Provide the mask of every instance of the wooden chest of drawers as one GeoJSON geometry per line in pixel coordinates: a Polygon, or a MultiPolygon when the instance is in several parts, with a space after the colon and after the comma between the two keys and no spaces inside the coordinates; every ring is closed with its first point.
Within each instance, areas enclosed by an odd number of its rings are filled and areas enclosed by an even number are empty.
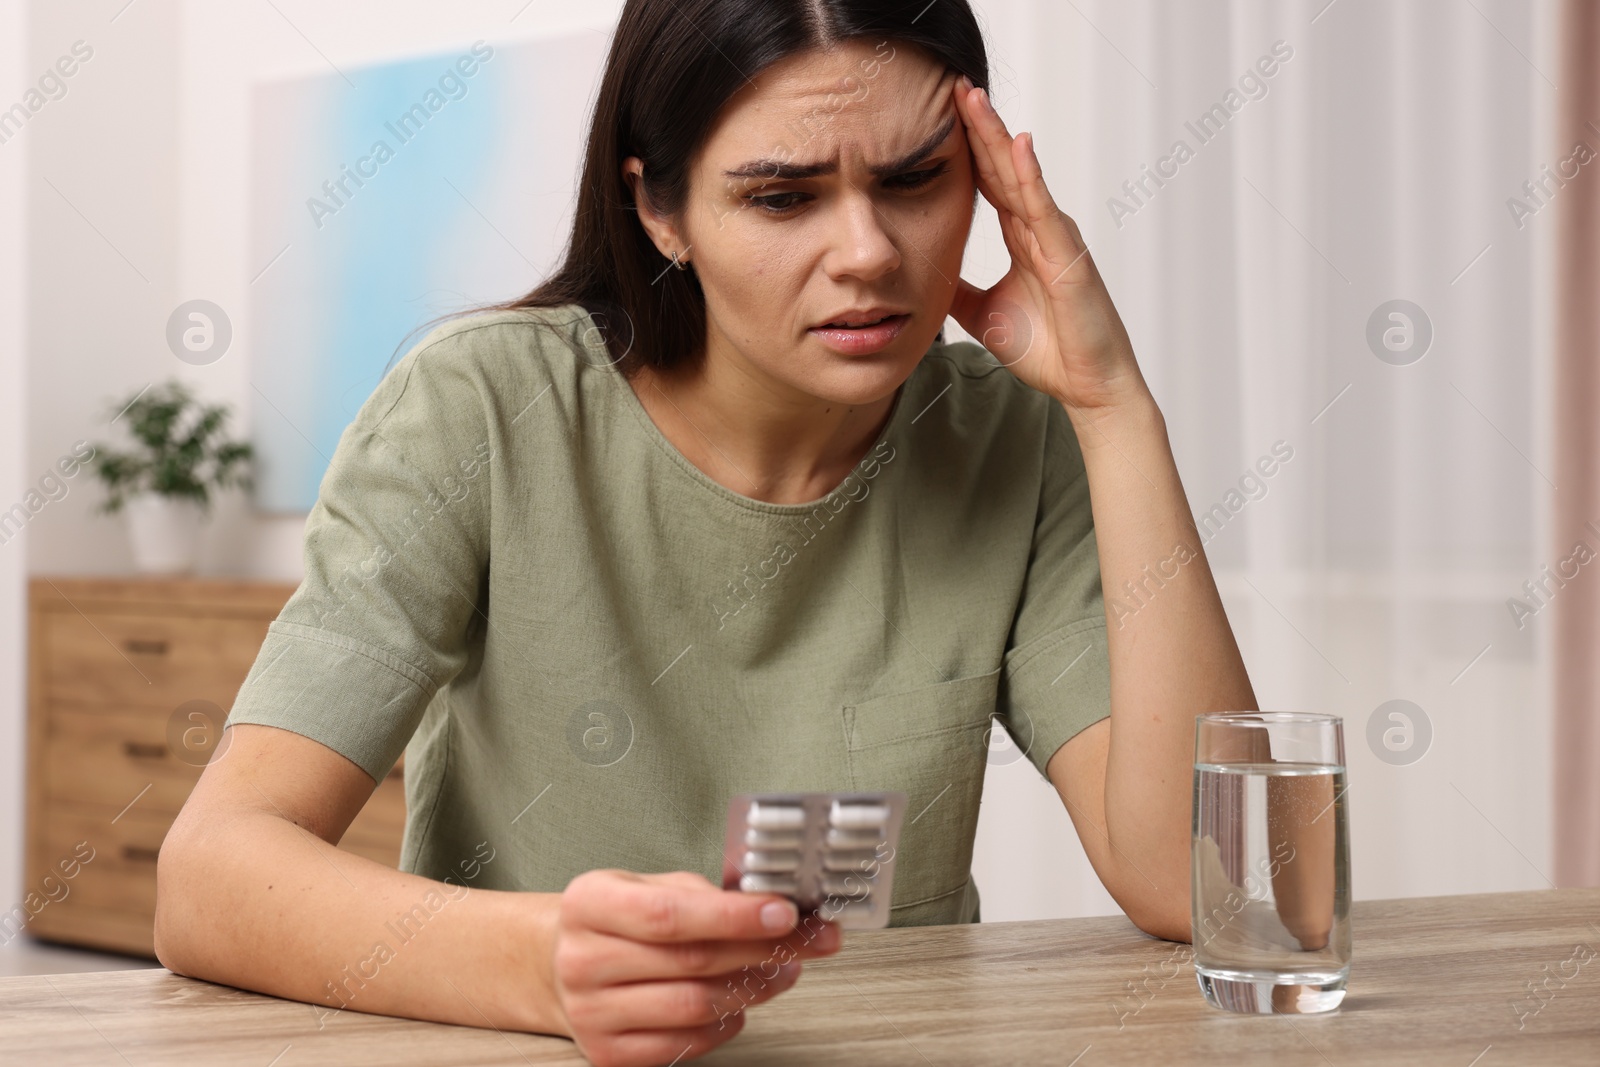
{"type": "MultiPolygon", "coordinates": [[[[152,957],[156,858],[163,838],[198,777],[220,725],[276,616],[296,587],[287,584],[201,579],[84,579],[37,577],[30,582],[30,648],[25,929],[38,938],[152,957]]],[[[397,866],[405,817],[402,766],[397,765],[347,831],[340,848],[397,866]]],[[[12,935],[16,913],[4,932],[12,935]]]]}

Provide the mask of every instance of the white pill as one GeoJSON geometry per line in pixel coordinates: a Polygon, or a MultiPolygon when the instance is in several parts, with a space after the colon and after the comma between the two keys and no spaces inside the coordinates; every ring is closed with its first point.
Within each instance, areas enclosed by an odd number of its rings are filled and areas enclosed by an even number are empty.
{"type": "Polygon", "coordinates": [[[795,830],[804,826],[805,817],[803,808],[796,805],[753,802],[749,805],[747,821],[750,826],[764,830],[795,830]]]}
{"type": "Polygon", "coordinates": [[[792,895],[798,891],[798,881],[792,876],[772,874],[747,873],[741,877],[739,884],[741,890],[748,892],[772,892],[792,895]]]}
{"type": "Polygon", "coordinates": [[[868,871],[873,869],[873,865],[879,862],[875,851],[826,852],[821,860],[823,869],[829,871],[868,871]]]}
{"type": "Polygon", "coordinates": [[[801,857],[799,851],[760,852],[756,851],[747,851],[744,855],[744,869],[748,871],[761,872],[794,872],[799,866],[801,857]]]}
{"type": "Polygon", "coordinates": [[[847,830],[834,827],[827,831],[825,842],[829,848],[874,848],[882,841],[882,835],[876,830],[847,830]]]}
{"type": "Polygon", "coordinates": [[[830,812],[830,823],[834,826],[849,829],[857,829],[883,826],[888,820],[890,813],[888,806],[883,804],[863,804],[842,802],[836,799],[832,804],[830,812]]]}
{"type": "Polygon", "coordinates": [[[803,835],[797,832],[765,831],[751,827],[746,830],[745,844],[753,848],[776,849],[799,849],[803,842],[803,835]]]}

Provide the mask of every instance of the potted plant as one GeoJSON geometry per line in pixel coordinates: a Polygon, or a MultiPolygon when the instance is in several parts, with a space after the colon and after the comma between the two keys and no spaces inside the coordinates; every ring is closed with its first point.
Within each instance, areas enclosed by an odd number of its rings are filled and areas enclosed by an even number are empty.
{"type": "Polygon", "coordinates": [[[136,568],[147,573],[186,573],[192,571],[199,553],[201,528],[210,514],[211,492],[237,486],[251,490],[254,483],[249,471],[254,451],[249,444],[221,438],[230,413],[225,406],[203,406],[185,384],[176,379],[144,390],[114,410],[120,412],[113,421],[124,418],[137,447],[131,452],[119,452],[97,443],[92,465],[109,494],[98,510],[106,515],[121,512],[126,516],[136,568]]]}

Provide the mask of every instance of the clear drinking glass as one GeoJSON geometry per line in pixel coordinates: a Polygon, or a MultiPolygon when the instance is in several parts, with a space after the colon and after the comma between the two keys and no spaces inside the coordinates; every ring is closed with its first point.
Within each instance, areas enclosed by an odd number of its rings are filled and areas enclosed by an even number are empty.
{"type": "Polygon", "coordinates": [[[1228,1011],[1270,1013],[1312,1013],[1335,1009],[1344,997],[1351,955],[1349,912],[1350,878],[1342,719],[1328,714],[1271,712],[1208,713],[1197,717],[1192,835],[1192,933],[1198,982],[1209,1004],[1228,1011]]]}

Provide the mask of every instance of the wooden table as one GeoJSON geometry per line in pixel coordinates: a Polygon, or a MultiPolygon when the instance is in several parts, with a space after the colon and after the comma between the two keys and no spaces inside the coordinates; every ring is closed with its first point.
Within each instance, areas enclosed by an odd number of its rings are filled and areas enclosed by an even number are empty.
{"type": "MultiPolygon", "coordinates": [[[[1353,914],[1355,953],[1347,998],[1336,1012],[1315,1016],[1244,1016],[1209,1008],[1197,988],[1187,946],[1149,939],[1122,917],[913,928],[850,934],[839,957],[810,963],[796,988],[752,1012],[742,1035],[698,1062],[709,1064],[959,1065],[1037,1063],[1082,1065],[1190,1063],[1324,1067],[1389,1064],[1483,1067],[1600,1064],[1600,888],[1357,902],[1353,914]]],[[[147,970],[0,979],[0,1058],[4,1063],[70,1065],[220,1064],[281,1067],[321,1064],[465,1065],[582,1064],[570,1041],[401,1020],[346,1011],[321,1022],[313,1007],[147,970]]]]}

